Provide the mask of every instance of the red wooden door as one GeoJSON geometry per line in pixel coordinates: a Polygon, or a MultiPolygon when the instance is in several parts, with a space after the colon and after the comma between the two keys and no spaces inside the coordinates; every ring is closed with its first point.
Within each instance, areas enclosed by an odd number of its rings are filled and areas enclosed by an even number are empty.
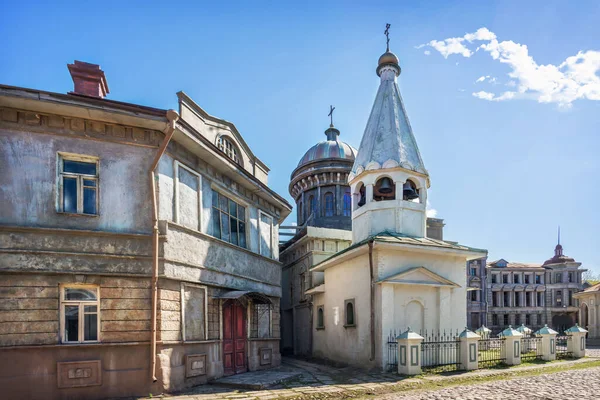
{"type": "Polygon", "coordinates": [[[230,300],[223,306],[223,351],[224,375],[230,375],[247,371],[246,358],[246,311],[244,307],[240,305],[238,301],[230,300]]]}

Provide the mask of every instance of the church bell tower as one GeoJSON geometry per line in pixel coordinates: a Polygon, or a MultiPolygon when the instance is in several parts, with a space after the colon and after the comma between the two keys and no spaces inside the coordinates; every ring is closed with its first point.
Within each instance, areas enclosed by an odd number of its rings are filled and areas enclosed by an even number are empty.
{"type": "Polygon", "coordinates": [[[376,72],[380,79],[380,84],[349,179],[352,195],[352,227],[354,243],[385,231],[415,237],[426,237],[426,212],[427,190],[430,186],[429,175],[425,168],[404,107],[397,80],[401,70],[397,56],[389,50],[389,23],[386,27],[387,47],[386,51],[379,59],[376,72]]]}

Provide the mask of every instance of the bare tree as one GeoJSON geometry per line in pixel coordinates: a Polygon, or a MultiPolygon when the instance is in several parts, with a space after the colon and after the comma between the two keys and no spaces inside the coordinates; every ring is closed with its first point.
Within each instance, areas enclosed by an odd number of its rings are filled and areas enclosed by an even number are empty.
{"type": "Polygon", "coordinates": [[[588,271],[583,272],[582,277],[583,282],[596,283],[600,281],[600,274],[595,271],[591,269],[586,270],[588,271]]]}

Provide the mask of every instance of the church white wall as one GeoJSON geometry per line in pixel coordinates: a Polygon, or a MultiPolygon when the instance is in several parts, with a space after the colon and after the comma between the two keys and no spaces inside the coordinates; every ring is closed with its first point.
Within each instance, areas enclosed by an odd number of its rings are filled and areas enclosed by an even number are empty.
{"type": "Polygon", "coordinates": [[[376,367],[376,361],[370,361],[370,278],[368,255],[362,255],[351,260],[325,270],[325,293],[315,295],[314,302],[315,308],[313,312],[313,326],[317,328],[317,306],[324,305],[324,313],[325,329],[313,329],[313,356],[364,367],[376,367]],[[345,301],[349,299],[355,299],[355,327],[344,327],[345,317],[345,301]]]}
{"type": "Polygon", "coordinates": [[[442,251],[435,253],[426,253],[414,251],[383,249],[378,248],[376,243],[375,259],[376,269],[376,280],[384,279],[416,267],[423,267],[461,286],[460,288],[455,288],[385,283],[380,284],[381,298],[380,307],[377,308],[377,318],[382,320],[379,341],[384,344],[380,349],[381,368],[387,364],[387,349],[385,345],[390,332],[394,330],[398,332],[409,327],[414,331],[425,330],[457,330],[462,331],[466,325],[466,309],[467,305],[466,282],[466,257],[452,255],[442,251]]]}

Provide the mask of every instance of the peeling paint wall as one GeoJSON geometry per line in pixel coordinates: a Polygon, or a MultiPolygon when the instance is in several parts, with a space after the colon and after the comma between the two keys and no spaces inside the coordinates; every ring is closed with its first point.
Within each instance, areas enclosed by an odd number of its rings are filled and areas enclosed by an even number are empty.
{"type": "Polygon", "coordinates": [[[50,135],[6,130],[0,130],[0,205],[0,224],[9,225],[51,227],[110,231],[114,232],[151,233],[151,201],[147,174],[155,150],[149,148],[50,135]],[[57,212],[57,152],[64,152],[99,157],[99,216],[74,216],[57,212]]]}

